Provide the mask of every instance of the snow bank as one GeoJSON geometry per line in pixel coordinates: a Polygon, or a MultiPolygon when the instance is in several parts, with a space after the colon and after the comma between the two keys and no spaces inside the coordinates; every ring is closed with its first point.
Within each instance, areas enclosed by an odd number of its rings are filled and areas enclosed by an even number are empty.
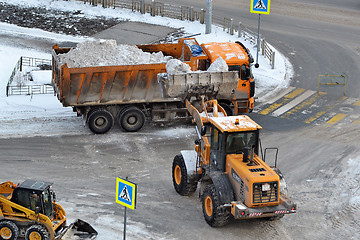
{"type": "Polygon", "coordinates": [[[105,66],[125,65],[159,63],[167,62],[169,58],[164,56],[162,52],[152,53],[144,52],[136,46],[123,44],[117,45],[116,40],[90,40],[79,43],[76,48],[70,50],[68,53],[59,55],[60,61],[63,64],[67,64],[69,68],[82,67],[105,66]]]}

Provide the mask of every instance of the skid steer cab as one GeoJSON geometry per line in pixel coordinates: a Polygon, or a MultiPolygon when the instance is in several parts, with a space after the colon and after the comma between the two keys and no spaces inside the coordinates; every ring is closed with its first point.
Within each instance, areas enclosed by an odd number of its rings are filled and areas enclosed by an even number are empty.
{"type": "Polygon", "coordinates": [[[0,239],[15,240],[22,236],[27,240],[73,239],[73,235],[77,239],[93,239],[97,236],[97,232],[87,223],[79,219],[66,227],[66,215],[64,209],[55,201],[55,194],[52,188],[52,183],[31,180],[27,180],[19,185],[16,185],[10,181],[0,184],[0,239]]]}
{"type": "MultiPolygon", "coordinates": [[[[226,225],[231,215],[236,219],[262,218],[275,219],[282,218],[285,214],[296,213],[296,204],[287,196],[285,180],[279,170],[274,166],[270,167],[258,156],[260,148],[259,140],[260,126],[247,116],[223,116],[215,117],[209,113],[200,113],[192,107],[191,113],[196,123],[200,140],[195,140],[195,150],[183,151],[174,158],[172,172],[174,189],[181,195],[190,195],[196,191],[199,181],[201,185],[200,193],[205,220],[210,226],[217,227],[226,225]]],[[[215,108],[216,104],[211,107],[221,113],[220,105],[215,108]]]]}

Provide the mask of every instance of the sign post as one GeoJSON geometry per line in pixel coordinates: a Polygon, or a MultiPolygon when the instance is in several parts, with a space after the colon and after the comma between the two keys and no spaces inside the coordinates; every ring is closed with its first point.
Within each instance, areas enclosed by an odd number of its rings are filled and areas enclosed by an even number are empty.
{"type": "Polygon", "coordinates": [[[257,49],[257,54],[255,68],[258,68],[259,66],[258,60],[258,56],[260,48],[260,18],[261,14],[265,14],[269,15],[270,13],[270,6],[271,0],[251,0],[250,8],[250,12],[259,14],[258,21],[258,30],[257,49]]]}
{"type": "Polygon", "coordinates": [[[124,226],[123,239],[126,240],[126,212],[127,208],[129,208],[133,210],[136,208],[136,200],[137,186],[136,184],[126,180],[129,178],[127,176],[126,179],[118,178],[116,180],[116,202],[119,204],[124,206],[124,226]]]}

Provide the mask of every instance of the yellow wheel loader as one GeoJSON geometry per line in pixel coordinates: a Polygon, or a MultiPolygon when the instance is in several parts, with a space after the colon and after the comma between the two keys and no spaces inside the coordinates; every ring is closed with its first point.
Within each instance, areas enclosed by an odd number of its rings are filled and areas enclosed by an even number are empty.
{"type": "Polygon", "coordinates": [[[173,184],[176,191],[181,195],[189,195],[195,192],[199,181],[201,186],[200,190],[203,212],[206,221],[210,226],[218,227],[226,225],[231,215],[236,219],[260,218],[277,219],[287,214],[296,212],[296,204],[287,196],[285,180],[280,171],[276,167],[278,149],[265,149],[264,157],[269,150],[276,150],[275,165],[271,167],[265,163],[265,159],[259,158],[260,144],[259,135],[261,127],[246,115],[232,116],[226,116],[226,111],[215,100],[205,101],[203,96],[200,112],[187,101],[186,105],[195,122],[199,139],[195,141],[195,150],[186,150],[174,157],[172,169],[173,184]]]}
{"type": "Polygon", "coordinates": [[[93,239],[97,236],[97,232],[87,223],[79,219],[66,227],[66,215],[64,209],[55,201],[55,194],[52,189],[52,183],[27,180],[19,185],[16,185],[10,181],[0,184],[0,240],[15,240],[19,237],[23,237],[27,240],[37,240],[70,239],[75,235],[77,239],[93,239]]]}

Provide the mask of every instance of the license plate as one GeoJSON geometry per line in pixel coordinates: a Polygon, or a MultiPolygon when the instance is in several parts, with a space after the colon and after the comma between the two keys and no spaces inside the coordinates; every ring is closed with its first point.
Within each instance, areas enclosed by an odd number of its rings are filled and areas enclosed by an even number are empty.
{"type": "Polygon", "coordinates": [[[270,191],[270,184],[263,184],[262,187],[262,191],[270,191]]]}

